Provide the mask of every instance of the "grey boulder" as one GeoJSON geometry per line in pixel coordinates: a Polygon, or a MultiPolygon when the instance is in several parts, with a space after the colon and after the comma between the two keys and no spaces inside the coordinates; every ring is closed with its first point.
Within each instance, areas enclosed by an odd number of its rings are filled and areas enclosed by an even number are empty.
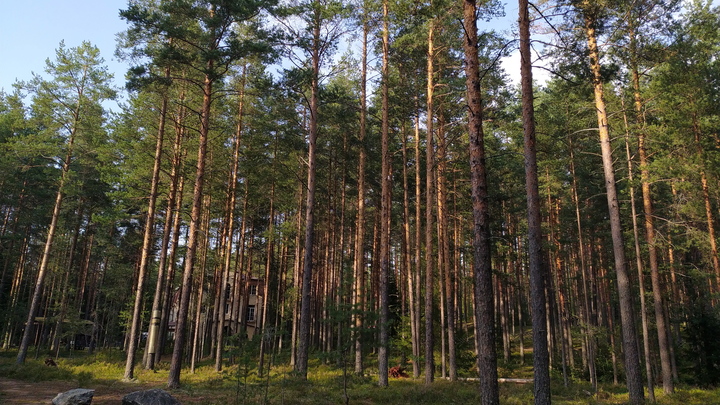
{"type": "Polygon", "coordinates": [[[52,401],[52,405],[90,405],[95,391],[96,390],[88,389],[76,388],[63,393],[59,393],[52,401]]]}
{"type": "Polygon", "coordinates": [[[167,392],[161,389],[149,389],[151,390],[138,391],[128,394],[122,399],[122,405],[181,405],[181,403],[167,392]]]}

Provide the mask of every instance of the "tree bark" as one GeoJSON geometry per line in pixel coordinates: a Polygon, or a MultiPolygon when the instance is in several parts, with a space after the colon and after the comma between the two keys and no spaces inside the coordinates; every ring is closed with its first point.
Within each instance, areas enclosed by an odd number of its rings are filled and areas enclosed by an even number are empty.
{"type": "MultiPolygon", "coordinates": [[[[213,82],[210,76],[204,78],[203,97],[200,132],[192,207],[187,240],[184,267],[182,278],[180,301],[175,333],[175,341],[171,361],[168,380],[168,388],[178,388],[180,384],[180,373],[184,348],[189,305],[192,286],[192,276],[194,271],[195,257],[197,249],[203,199],[203,191],[207,153],[207,148],[211,108],[213,82]]],[[[213,63],[211,60],[208,64],[208,70],[212,70],[213,63]]]]}
{"type": "Polygon", "coordinates": [[[415,346],[413,364],[413,378],[417,379],[420,375],[420,343],[421,338],[420,327],[420,308],[421,302],[420,287],[421,277],[422,229],[422,212],[421,175],[420,130],[420,111],[418,106],[414,124],[415,129],[414,133],[415,139],[414,147],[415,163],[415,254],[414,256],[416,288],[416,322],[412,326],[415,337],[415,346]]]}
{"type": "Polygon", "coordinates": [[[428,33],[427,76],[427,93],[426,154],[426,214],[425,247],[426,270],[425,279],[425,384],[431,384],[434,379],[434,370],[435,366],[434,359],[433,304],[434,278],[433,259],[433,235],[434,179],[434,171],[435,167],[433,133],[434,108],[433,104],[434,80],[434,38],[435,22],[432,18],[429,23],[428,33]]]}
{"type": "Polygon", "coordinates": [[[383,16],[382,47],[382,77],[381,90],[382,94],[381,119],[381,152],[382,156],[381,169],[381,228],[379,302],[380,311],[379,324],[378,364],[379,376],[378,385],[382,387],[388,386],[388,355],[389,333],[389,298],[388,285],[390,269],[390,246],[391,192],[392,183],[391,172],[391,159],[389,151],[389,62],[389,39],[388,0],[383,0],[382,4],[383,16]]]}
{"type": "Polygon", "coordinates": [[[294,369],[302,379],[307,379],[308,357],[310,341],[311,306],[311,287],[313,266],[312,259],[313,254],[315,190],[316,168],[316,143],[318,134],[319,80],[320,56],[320,25],[321,19],[320,10],[315,8],[311,55],[312,70],[310,108],[310,116],[308,140],[308,160],[307,195],[305,217],[305,225],[304,262],[302,278],[303,280],[302,287],[298,344],[297,362],[294,369]]]}
{"type": "Polygon", "coordinates": [[[630,150],[629,141],[629,130],[625,111],[623,102],[623,115],[626,131],[626,138],[625,142],[628,167],[628,178],[631,185],[629,189],[633,230],[634,243],[638,276],[640,303],[641,324],[643,337],[643,344],[648,392],[648,397],[651,402],[655,402],[654,389],[654,384],[652,370],[649,334],[645,296],[644,275],[639,237],[639,232],[637,222],[637,215],[633,181],[633,167],[630,150]]]}
{"type": "MultiPolygon", "coordinates": [[[[668,338],[668,329],[665,321],[663,297],[660,280],[655,232],[652,197],[650,187],[650,173],[648,167],[648,161],[644,120],[642,112],[642,99],[640,93],[639,73],[636,58],[635,34],[633,29],[631,33],[632,74],[634,101],[637,122],[639,126],[638,137],[638,151],[640,163],[641,186],[643,197],[643,208],[650,269],[653,294],[653,301],[658,339],[662,374],[663,390],[666,394],[672,394],[674,390],[670,353],[670,344],[668,338]]],[[[655,399],[653,394],[651,400],[655,399]]]]}
{"type": "Polygon", "coordinates": [[[226,211],[226,220],[227,227],[223,267],[222,283],[220,291],[217,320],[215,364],[215,371],[222,371],[222,355],[224,347],[225,313],[226,297],[230,271],[233,248],[233,238],[235,230],[235,208],[237,196],[237,191],[238,171],[240,159],[240,147],[242,139],[243,129],[245,85],[246,79],[246,68],[243,67],[239,94],[238,111],[238,115],[234,142],[232,166],[230,173],[229,172],[226,211]]]}
{"type": "MultiPolygon", "coordinates": [[[[141,323],[142,319],[141,309],[144,286],[144,280],[147,272],[148,262],[151,258],[151,252],[154,241],[154,224],[156,209],[161,161],[162,157],[166,118],[168,102],[168,95],[163,93],[161,104],[153,167],[152,171],[148,205],[148,209],[146,217],[141,254],[140,265],[130,331],[129,343],[123,380],[128,381],[134,379],[134,372],[137,337],[142,327],[141,323]]],[[[166,67],[165,74],[166,79],[170,76],[170,69],[166,67]]],[[[155,312],[153,312],[151,317],[155,318],[155,312]]]]}
{"type": "Polygon", "coordinates": [[[482,125],[482,99],[479,67],[476,0],[464,0],[463,4],[464,46],[468,115],[469,150],[473,215],[473,273],[475,328],[475,341],[478,353],[477,360],[481,391],[481,405],[499,405],[499,392],[497,368],[497,355],[495,350],[494,299],[491,264],[490,246],[488,190],[485,158],[484,137],[482,125]]]}
{"type": "MultiPolygon", "coordinates": [[[[268,237],[262,299],[262,307],[260,311],[260,315],[257,321],[257,325],[260,336],[259,360],[258,365],[258,376],[262,378],[264,371],[265,355],[266,347],[271,340],[266,336],[267,332],[266,326],[267,322],[269,300],[271,271],[274,261],[274,221],[275,214],[274,210],[275,198],[275,177],[273,172],[273,178],[271,185],[269,207],[269,214],[268,237]]],[[[278,149],[276,147],[274,157],[278,149]]]]}
{"type": "Polygon", "coordinates": [[[532,68],[530,46],[530,23],[527,0],[519,0],[519,16],[522,100],[522,110],[524,134],[524,149],[528,228],[528,253],[532,315],[534,384],[534,404],[539,405],[551,404],[548,342],[547,338],[548,332],[545,327],[547,320],[545,291],[548,286],[549,271],[542,247],[542,228],[538,179],[535,125],[533,99],[532,68]]]}
{"type": "Polygon", "coordinates": [[[364,372],[363,365],[363,347],[362,336],[364,305],[365,261],[365,253],[364,249],[365,239],[365,178],[367,154],[365,145],[367,113],[367,46],[369,29],[369,24],[366,5],[364,10],[362,56],[360,113],[358,173],[357,187],[358,191],[357,202],[356,233],[355,240],[353,270],[354,274],[353,305],[352,313],[354,332],[354,373],[361,376],[364,372]]]}
{"type": "Polygon", "coordinates": [[[444,290],[444,308],[446,323],[443,336],[447,335],[447,377],[452,381],[457,381],[457,371],[455,337],[455,322],[454,287],[454,276],[450,262],[450,244],[447,181],[447,144],[444,118],[440,127],[437,138],[438,148],[437,183],[438,243],[439,250],[438,259],[438,265],[443,276],[444,290]]]}
{"type": "Polygon", "coordinates": [[[642,404],[644,400],[644,393],[640,369],[636,330],[634,320],[631,288],[624,251],[623,231],[620,220],[620,211],[617,194],[608,122],[603,92],[603,83],[600,68],[600,62],[595,29],[595,19],[586,11],[584,15],[585,31],[587,37],[589,54],[596,108],[605,182],[610,220],[616,274],[617,278],[622,330],[625,369],[630,401],[633,404],[642,404]]]}
{"type": "Polygon", "coordinates": [[[36,314],[40,305],[41,294],[48,267],[52,247],[55,236],[63,200],[65,193],[65,184],[70,170],[70,166],[73,156],[73,149],[75,138],[80,120],[80,114],[82,95],[81,91],[73,115],[73,121],[67,145],[66,155],[62,165],[61,174],[55,199],[51,221],[48,231],[33,293],[22,339],[19,348],[16,360],[16,364],[23,364],[26,358],[36,314]]]}

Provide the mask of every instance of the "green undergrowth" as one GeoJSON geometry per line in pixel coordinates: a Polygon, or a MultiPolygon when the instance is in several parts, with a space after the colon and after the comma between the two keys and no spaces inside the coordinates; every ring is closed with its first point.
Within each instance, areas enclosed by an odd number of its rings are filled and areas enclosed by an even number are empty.
{"type": "MultiPolygon", "coordinates": [[[[227,367],[220,373],[216,372],[209,359],[199,363],[194,374],[184,369],[181,378],[182,387],[174,392],[202,404],[388,404],[463,404],[479,402],[480,388],[477,381],[464,381],[452,382],[438,378],[432,385],[425,385],[423,378],[390,379],[390,387],[378,388],[376,370],[368,365],[366,377],[353,375],[350,370],[316,361],[311,362],[307,380],[299,379],[288,366],[271,366],[271,372],[259,377],[254,362],[227,367]]],[[[7,352],[0,354],[0,377],[36,382],[56,380],[76,381],[79,386],[94,387],[122,384],[140,384],[146,387],[165,388],[168,363],[162,361],[155,372],[136,367],[135,382],[121,382],[125,363],[121,352],[101,352],[95,354],[58,359],[56,368],[44,365],[44,357],[28,359],[24,365],[14,365],[15,357],[7,352]]],[[[554,404],[627,404],[627,393],[623,385],[602,384],[595,393],[590,384],[582,381],[573,381],[568,387],[564,387],[561,379],[553,379],[552,392],[554,404]]],[[[672,397],[664,395],[661,389],[656,390],[657,405],[685,405],[720,404],[720,389],[701,389],[689,386],[680,386],[672,397]]],[[[532,403],[532,384],[500,383],[500,402],[504,405],[523,405],[532,403]]],[[[529,367],[509,369],[500,368],[501,377],[529,378],[531,371],[529,367]]]]}

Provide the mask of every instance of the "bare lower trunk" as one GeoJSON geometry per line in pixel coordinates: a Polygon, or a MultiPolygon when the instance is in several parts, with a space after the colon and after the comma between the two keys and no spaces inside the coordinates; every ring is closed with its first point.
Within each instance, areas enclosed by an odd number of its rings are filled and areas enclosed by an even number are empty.
{"type": "Polygon", "coordinates": [[[354,351],[354,372],[359,375],[363,375],[363,353],[362,337],[364,305],[364,288],[365,260],[364,256],[365,230],[365,188],[366,154],[365,144],[367,108],[367,46],[369,27],[366,14],[363,24],[363,39],[361,85],[359,141],[358,182],[357,186],[358,190],[355,245],[354,250],[354,280],[353,303],[354,351]]]}
{"type": "Polygon", "coordinates": [[[168,381],[168,388],[178,388],[180,384],[180,373],[185,342],[186,330],[191,291],[195,257],[198,245],[199,229],[200,225],[203,195],[203,190],[206,162],[210,111],[212,92],[212,82],[210,77],[206,77],[204,86],[203,103],[199,144],[194,188],[193,193],[193,202],[187,239],[185,260],[181,286],[180,302],[175,333],[175,343],[172,355],[168,381]]]}
{"type": "MultiPolygon", "coordinates": [[[[134,376],[134,372],[137,336],[142,328],[141,322],[142,318],[141,310],[144,285],[144,281],[154,242],[154,225],[160,170],[162,155],[168,100],[168,95],[163,95],[160,113],[158,132],[155,149],[154,162],[152,171],[148,207],[148,211],[146,217],[140,263],[139,274],[137,282],[135,301],[134,301],[128,348],[124,376],[123,380],[132,380],[134,376]]],[[[166,71],[166,79],[170,75],[169,67],[166,71]]]]}
{"type": "Polygon", "coordinates": [[[312,54],[312,75],[310,109],[310,118],[308,142],[308,160],[307,195],[305,217],[305,225],[304,262],[302,278],[302,286],[297,361],[295,369],[302,379],[307,379],[308,358],[310,342],[311,302],[311,286],[313,266],[312,260],[314,232],[314,217],[316,162],[316,143],[318,132],[318,105],[320,54],[320,18],[319,10],[315,10],[314,20],[312,54]]]}
{"type": "Polygon", "coordinates": [[[425,282],[425,385],[433,382],[435,365],[434,361],[433,304],[434,278],[433,259],[433,221],[434,191],[434,168],[435,164],[433,138],[433,113],[434,69],[434,20],[431,20],[428,35],[427,76],[427,108],[426,176],[426,211],[425,250],[426,267],[425,282]]]}
{"type": "Polygon", "coordinates": [[[632,302],[632,291],[624,251],[623,231],[620,220],[620,210],[617,195],[608,120],[603,93],[603,83],[600,68],[600,62],[595,31],[595,21],[590,15],[585,14],[585,31],[587,36],[590,60],[590,66],[593,76],[593,83],[605,182],[606,188],[615,263],[615,269],[617,278],[623,341],[623,346],[626,376],[631,404],[642,404],[644,400],[644,393],[639,363],[639,357],[632,302]]]}
{"type": "Polygon", "coordinates": [[[446,134],[443,126],[439,132],[438,139],[437,200],[438,224],[438,245],[439,249],[438,262],[443,276],[444,290],[444,308],[446,323],[443,336],[447,335],[447,362],[446,369],[448,378],[452,381],[457,381],[457,372],[455,338],[455,316],[454,293],[454,276],[450,262],[450,244],[447,181],[446,175],[447,171],[447,149],[446,134]]]}
{"type": "Polygon", "coordinates": [[[80,101],[78,101],[78,107],[75,114],[75,122],[67,144],[67,153],[62,167],[60,180],[57,191],[50,225],[48,230],[44,248],[30,305],[23,335],[19,348],[16,360],[16,364],[23,364],[27,355],[36,314],[40,305],[41,295],[45,278],[47,274],[49,261],[63,200],[65,193],[64,189],[73,155],[72,154],[77,124],[79,120],[79,113],[80,101]]]}
{"type": "Polygon", "coordinates": [[[588,285],[589,281],[582,224],[580,213],[580,204],[578,194],[578,187],[574,159],[574,151],[571,139],[570,144],[570,167],[572,178],[572,194],[575,207],[575,217],[578,235],[578,246],[580,263],[582,290],[582,305],[583,327],[585,343],[585,360],[590,380],[594,390],[597,390],[597,374],[595,364],[595,338],[593,332],[591,310],[590,289],[588,285]]]}
{"type": "Polygon", "coordinates": [[[416,323],[412,325],[413,331],[415,337],[414,342],[413,376],[416,380],[420,375],[420,341],[421,337],[420,328],[420,312],[421,298],[420,294],[422,241],[421,238],[422,233],[421,226],[421,208],[422,203],[421,184],[421,171],[420,163],[421,159],[420,148],[420,112],[417,108],[417,114],[415,118],[415,136],[414,151],[416,164],[415,165],[415,256],[414,256],[416,288],[415,296],[416,308],[416,323]]]}
{"type": "MultiPolygon", "coordinates": [[[[200,266],[200,273],[195,283],[197,287],[197,297],[195,301],[195,313],[191,328],[193,334],[191,342],[190,373],[195,374],[197,361],[202,357],[201,343],[201,334],[203,330],[203,310],[206,306],[204,303],[205,277],[207,266],[208,245],[209,243],[208,238],[204,238],[200,241],[198,241],[199,249],[201,253],[199,262],[200,266]]],[[[203,196],[204,204],[205,208],[202,213],[203,218],[201,222],[200,234],[208,235],[209,229],[210,213],[208,208],[210,204],[210,196],[203,196]]],[[[210,310],[206,311],[206,320],[210,321],[210,310]]]]}
{"type": "MultiPolygon", "coordinates": [[[[260,337],[259,360],[258,367],[258,376],[262,378],[264,370],[266,346],[272,341],[267,336],[267,322],[269,299],[271,270],[273,266],[274,243],[271,235],[267,248],[263,289],[262,294],[262,307],[260,311],[260,316],[257,322],[260,337]]],[[[275,183],[273,179],[271,186],[269,208],[269,217],[268,234],[274,235],[274,213],[275,183]]]]}
{"type": "MultiPolygon", "coordinates": [[[[638,150],[640,161],[640,168],[646,236],[653,294],[653,300],[662,372],[663,389],[666,394],[672,394],[674,390],[670,353],[671,348],[668,338],[668,330],[665,320],[664,311],[663,294],[661,289],[655,232],[653,208],[648,165],[645,128],[643,120],[642,107],[642,102],[640,94],[639,74],[636,62],[633,61],[632,71],[636,116],[641,127],[638,133],[638,150]]],[[[634,52],[634,37],[633,33],[632,38],[632,47],[634,52]]],[[[650,399],[654,401],[654,393],[650,399]]]]}
{"type": "MultiPolygon", "coordinates": [[[[630,196],[634,243],[638,276],[639,291],[640,299],[641,323],[643,338],[643,345],[648,392],[648,397],[651,402],[655,402],[654,389],[654,384],[652,370],[648,323],[645,296],[644,276],[639,238],[639,232],[637,222],[637,216],[634,192],[634,187],[631,186],[629,192],[630,196]]],[[[626,132],[626,151],[628,166],[628,176],[630,184],[633,184],[633,168],[629,144],[629,133],[626,132]]],[[[625,113],[623,113],[625,122],[626,131],[628,130],[627,118],[625,113]]]]}
{"type": "Polygon", "coordinates": [[[228,185],[226,211],[226,223],[227,229],[226,236],[222,280],[217,315],[218,313],[216,336],[215,370],[219,372],[222,368],[222,360],[224,345],[225,317],[225,311],[227,291],[228,286],[233,248],[233,238],[235,231],[235,209],[237,194],[238,171],[240,158],[240,148],[243,130],[243,123],[245,84],[245,68],[243,68],[243,73],[239,95],[237,124],[235,134],[233,154],[233,165],[228,177],[228,185]]]}
{"type": "Polygon", "coordinates": [[[416,309],[417,304],[415,291],[416,289],[415,274],[419,269],[416,265],[411,264],[411,255],[410,211],[408,172],[407,167],[408,163],[407,152],[407,134],[403,130],[402,148],[403,166],[403,253],[403,266],[406,271],[406,275],[407,291],[406,296],[409,315],[412,357],[411,361],[414,372],[417,368],[418,346],[416,331],[416,325],[418,322],[418,313],[416,309]]]}
{"type": "MultiPolygon", "coordinates": [[[[185,154],[182,144],[186,131],[183,122],[188,111],[182,105],[185,96],[183,91],[180,98],[181,105],[176,114],[175,120],[175,141],[173,147],[173,160],[171,172],[171,182],[167,205],[166,221],[160,258],[158,266],[165,269],[165,279],[162,283],[160,297],[154,297],[153,308],[158,309],[155,305],[155,299],[159,298],[160,321],[156,327],[153,321],[150,326],[157,329],[155,334],[150,333],[155,341],[150,350],[154,350],[155,355],[152,366],[160,361],[166,341],[168,325],[171,308],[172,289],[176,266],[175,262],[180,235],[181,218],[180,213],[184,192],[184,177],[182,169],[182,164],[185,154]]],[[[152,317],[157,315],[153,310],[152,317]]]]}
{"type": "Polygon", "coordinates": [[[542,229],[536,153],[536,141],[533,98],[530,43],[530,24],[527,0],[519,0],[519,6],[522,102],[523,123],[524,131],[524,146],[528,228],[528,253],[532,315],[534,382],[534,404],[539,405],[551,404],[549,358],[547,341],[548,331],[544,329],[547,321],[545,290],[548,286],[548,268],[542,247],[542,229]]]}
{"type": "Polygon", "coordinates": [[[383,10],[383,21],[382,46],[383,50],[382,63],[382,78],[381,89],[382,93],[381,144],[382,163],[381,176],[381,235],[380,258],[379,307],[380,311],[379,324],[378,363],[379,376],[378,386],[388,386],[389,305],[389,298],[388,285],[390,269],[390,239],[391,189],[392,185],[391,172],[391,159],[389,151],[389,82],[388,65],[389,49],[388,0],[383,0],[382,6],[383,10]]]}
{"type": "Polygon", "coordinates": [[[497,367],[497,357],[495,349],[494,301],[490,252],[489,211],[487,178],[485,160],[484,137],[482,125],[482,105],[480,75],[479,69],[476,6],[475,0],[463,0],[463,22],[465,34],[464,49],[468,112],[469,152],[470,158],[471,188],[473,211],[473,264],[475,335],[475,342],[477,350],[477,363],[481,389],[480,402],[484,405],[499,405],[499,393],[497,367]]]}

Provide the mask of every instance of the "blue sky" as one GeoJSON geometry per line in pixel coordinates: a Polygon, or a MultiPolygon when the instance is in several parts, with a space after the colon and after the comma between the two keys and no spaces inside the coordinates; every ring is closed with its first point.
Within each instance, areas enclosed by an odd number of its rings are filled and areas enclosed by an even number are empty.
{"type": "MultiPolygon", "coordinates": [[[[32,79],[32,73],[44,74],[45,61],[48,57],[53,60],[60,41],[64,40],[67,47],[77,47],[83,40],[87,40],[99,48],[107,66],[115,76],[115,86],[124,88],[124,75],[129,65],[117,60],[114,55],[116,34],[126,29],[126,23],[118,15],[119,10],[127,7],[127,0],[0,0],[0,88],[7,93],[12,92],[12,84],[18,80],[22,81],[32,79]]],[[[509,34],[508,30],[517,19],[517,6],[515,1],[509,1],[506,7],[506,17],[491,21],[488,25],[509,34]]],[[[503,65],[515,82],[519,73],[517,55],[503,60],[503,65]]],[[[543,81],[547,79],[547,71],[534,69],[536,79],[543,81]]],[[[720,4],[720,0],[713,0],[714,5],[720,4]]]]}
{"type": "Polygon", "coordinates": [[[119,18],[118,12],[127,6],[127,0],[1,0],[0,5],[0,88],[9,93],[13,91],[12,84],[19,80],[24,81],[32,78],[32,72],[44,74],[45,60],[49,58],[53,60],[60,41],[64,39],[66,47],[76,47],[86,40],[98,47],[110,71],[115,74],[116,86],[123,86],[126,65],[117,61],[113,54],[115,50],[115,35],[126,29],[125,21],[119,18]]]}
{"type": "MultiPolygon", "coordinates": [[[[119,10],[127,8],[127,0],[0,0],[0,88],[9,93],[13,91],[12,84],[18,81],[24,81],[32,79],[32,72],[43,75],[46,59],[54,60],[55,52],[61,40],[65,41],[66,47],[76,47],[85,39],[98,47],[109,69],[115,76],[116,87],[124,87],[124,77],[128,65],[114,58],[116,34],[125,30],[128,26],[118,15],[119,10]]],[[[507,8],[508,16],[501,20],[492,22],[493,26],[507,27],[516,20],[517,6],[507,8]]]]}

